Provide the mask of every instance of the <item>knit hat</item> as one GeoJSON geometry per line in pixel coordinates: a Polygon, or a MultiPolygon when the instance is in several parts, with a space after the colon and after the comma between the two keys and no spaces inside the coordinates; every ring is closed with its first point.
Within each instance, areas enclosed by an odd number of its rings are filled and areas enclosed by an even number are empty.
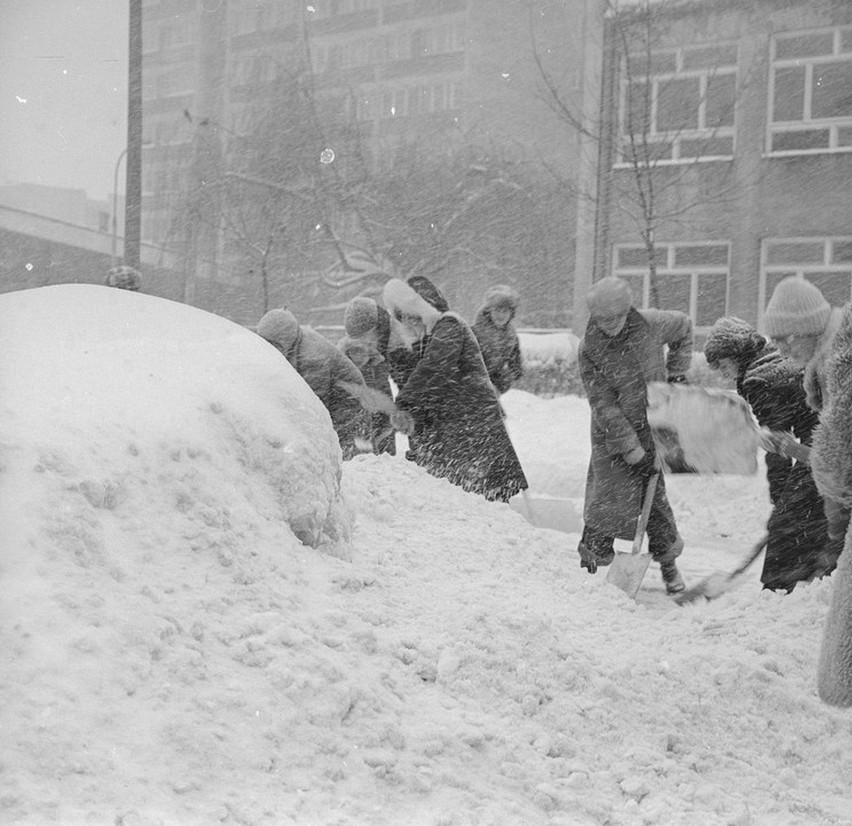
{"type": "Polygon", "coordinates": [[[610,276],[602,279],[594,284],[587,295],[587,305],[591,315],[595,317],[607,317],[627,314],[633,305],[632,295],[626,282],[619,278],[610,276]]]}
{"type": "Polygon", "coordinates": [[[766,347],[767,341],[750,325],[741,319],[734,317],[724,317],[716,320],[709,333],[704,348],[704,354],[708,363],[712,366],[724,358],[731,359],[739,364],[748,363],[766,347]]]}
{"type": "Polygon", "coordinates": [[[802,335],[820,335],[824,332],[831,313],[831,306],[816,286],[805,280],[792,275],[778,282],[765,310],[763,321],[766,334],[773,338],[777,338],[795,334],[802,335]]]}
{"type": "Polygon", "coordinates": [[[412,288],[431,305],[440,312],[444,313],[449,311],[449,306],[444,297],[434,284],[424,276],[420,275],[416,275],[408,278],[406,283],[412,288]]]}
{"type": "Polygon", "coordinates": [[[484,307],[487,309],[496,309],[502,307],[510,310],[514,313],[517,309],[520,299],[518,292],[510,286],[506,285],[496,285],[487,290],[484,297],[484,307]]]}
{"type": "Polygon", "coordinates": [[[363,296],[354,297],[347,305],[344,314],[344,328],[348,336],[358,337],[376,328],[378,324],[378,305],[373,299],[363,296]]]}
{"type": "Polygon", "coordinates": [[[288,351],[297,338],[300,329],[300,325],[294,315],[289,311],[281,309],[275,309],[267,312],[260,320],[257,326],[257,334],[284,351],[288,351]]]}
{"type": "Polygon", "coordinates": [[[122,265],[110,269],[105,280],[107,286],[133,291],[138,291],[141,286],[141,273],[136,269],[126,265],[122,265]]]}

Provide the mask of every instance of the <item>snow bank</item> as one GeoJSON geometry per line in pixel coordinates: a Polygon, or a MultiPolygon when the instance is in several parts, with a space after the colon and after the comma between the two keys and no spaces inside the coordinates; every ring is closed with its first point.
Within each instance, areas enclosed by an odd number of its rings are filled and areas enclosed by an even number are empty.
{"type": "Polygon", "coordinates": [[[579,338],[570,332],[559,332],[557,333],[519,333],[519,340],[524,363],[533,366],[543,366],[561,362],[571,364],[576,360],[579,338]]]}
{"type": "MultiPolygon", "coordinates": [[[[185,346],[168,346],[176,317],[161,326],[162,343],[137,345],[114,329],[73,339],[54,310],[45,314],[42,300],[60,294],[70,313],[84,313],[66,293],[45,293],[11,318],[1,298],[3,367],[0,391],[0,590],[0,710],[0,822],[34,826],[51,823],[171,826],[316,824],[320,826],[604,826],[733,826],[849,825],[852,717],[820,703],[814,689],[818,643],[831,582],[802,586],[789,596],[760,592],[755,573],[737,590],[709,603],[677,608],[667,597],[653,565],[636,602],[578,566],[577,535],[534,528],[509,507],[464,492],[398,457],[361,456],[343,466],[342,491],[357,515],[348,561],[301,544],[273,508],[281,482],[270,482],[269,456],[284,449],[258,442],[291,434],[273,410],[293,379],[273,379],[281,357],[202,314],[187,310],[185,346]],[[33,333],[42,316],[54,326],[46,346],[33,333]],[[178,376],[213,360],[197,383],[178,376]],[[240,368],[216,342],[225,329],[240,368]],[[54,360],[87,380],[78,387],[54,360]],[[233,410],[241,425],[221,423],[233,410]]],[[[760,532],[768,509],[765,478],[693,476],[666,480],[686,545],[681,567],[689,583],[716,568],[730,569],[760,532]]],[[[588,455],[588,405],[578,399],[543,400],[513,390],[504,397],[508,427],[535,488],[544,496],[581,497],[588,455]]],[[[142,331],[147,310],[124,314],[120,306],[134,297],[116,293],[86,324],[142,331]]],[[[337,440],[323,419],[309,460],[329,461],[321,478],[333,488],[337,440]]],[[[317,408],[305,398],[306,419],[317,408]]]]}

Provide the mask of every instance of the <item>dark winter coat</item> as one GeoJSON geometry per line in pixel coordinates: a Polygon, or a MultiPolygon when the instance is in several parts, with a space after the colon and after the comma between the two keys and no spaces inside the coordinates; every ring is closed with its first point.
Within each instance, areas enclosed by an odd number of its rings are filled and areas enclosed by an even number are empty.
{"type": "Polygon", "coordinates": [[[472,329],[480,347],[489,377],[500,394],[507,392],[515,382],[523,376],[522,362],[519,339],[511,319],[505,327],[496,326],[491,316],[492,306],[486,305],[477,312],[472,329]]]}
{"type": "MultiPolygon", "coordinates": [[[[846,305],[824,372],[823,399],[824,406],[819,425],[814,435],[812,462],[813,472],[821,493],[846,508],[852,507],[852,375],[852,305],[846,305]]],[[[825,625],[819,661],[817,682],[819,695],[828,704],[847,707],[852,706],[852,527],[846,532],[844,548],[834,573],[831,600],[825,625]]]]}
{"type": "MultiPolygon", "coordinates": [[[[777,590],[790,590],[800,581],[806,581],[826,572],[826,559],[835,556],[839,548],[832,548],[828,535],[823,503],[807,463],[798,462],[770,453],[767,457],[767,472],[773,509],[768,522],[768,540],[761,579],[765,587],[777,590]]],[[[809,445],[819,417],[808,405],[803,384],[803,370],[775,351],[767,351],[742,368],[737,390],[748,401],[759,424],[772,430],[790,432],[804,444],[809,445]]]]}
{"type": "Polygon", "coordinates": [[[337,434],[344,459],[350,458],[357,453],[356,438],[367,438],[368,426],[367,415],[358,400],[344,390],[340,385],[340,381],[363,384],[364,380],[356,365],[340,352],[330,341],[310,327],[300,327],[291,345],[283,353],[290,363],[320,399],[328,411],[334,428],[337,434]]]}
{"type": "MultiPolygon", "coordinates": [[[[683,377],[690,365],[693,340],[692,323],[688,316],[680,312],[649,309],[640,311],[632,307],[621,333],[609,338],[591,319],[579,348],[578,357],[581,376],[591,408],[591,456],[587,479],[583,522],[597,533],[624,539],[633,539],[646,479],[625,462],[625,455],[640,446],[652,457],[656,451],[646,412],[648,383],[683,377]]],[[[655,509],[668,515],[671,511],[666,495],[664,481],[660,476],[654,503],[655,509]]]]}
{"type": "Polygon", "coordinates": [[[429,322],[429,336],[424,352],[397,396],[397,406],[411,413],[415,421],[414,460],[435,476],[444,477],[467,490],[482,494],[487,498],[506,501],[528,485],[504,424],[498,399],[488,376],[476,339],[467,324],[455,313],[444,313],[429,322]]]}

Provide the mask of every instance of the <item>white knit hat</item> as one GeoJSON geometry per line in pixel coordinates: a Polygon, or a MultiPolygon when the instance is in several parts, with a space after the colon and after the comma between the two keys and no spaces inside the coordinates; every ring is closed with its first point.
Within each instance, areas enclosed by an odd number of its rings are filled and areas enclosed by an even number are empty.
{"type": "Polygon", "coordinates": [[[789,276],[778,283],[770,299],[765,311],[763,320],[766,333],[769,337],[776,338],[792,335],[820,335],[824,332],[831,313],[831,306],[816,286],[806,280],[793,276],[789,276]]]}

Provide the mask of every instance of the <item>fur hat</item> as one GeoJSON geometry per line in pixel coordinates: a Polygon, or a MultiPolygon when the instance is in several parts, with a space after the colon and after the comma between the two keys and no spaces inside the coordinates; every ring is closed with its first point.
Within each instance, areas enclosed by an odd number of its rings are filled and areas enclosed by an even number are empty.
{"type": "Polygon", "coordinates": [[[344,314],[344,328],[348,336],[358,337],[378,327],[378,305],[373,299],[363,296],[354,297],[347,305],[344,314]]]}
{"type": "Polygon", "coordinates": [[[301,327],[294,315],[289,311],[281,309],[275,309],[267,312],[260,320],[257,326],[257,333],[266,340],[277,346],[285,352],[290,349],[298,336],[301,327]]]}
{"type": "Polygon", "coordinates": [[[711,367],[725,357],[740,364],[748,363],[767,346],[767,340],[745,321],[735,317],[724,317],[716,320],[709,333],[704,348],[704,354],[708,363],[711,367]]]}
{"type": "Polygon", "coordinates": [[[444,313],[449,311],[449,306],[444,297],[434,284],[424,276],[416,275],[408,278],[406,283],[428,302],[431,305],[440,312],[444,313]]]}
{"type": "Polygon", "coordinates": [[[141,273],[135,268],[126,265],[122,265],[110,269],[105,280],[106,286],[133,291],[138,291],[141,286],[141,273]]]}
{"type": "Polygon", "coordinates": [[[764,327],[768,336],[776,338],[792,335],[820,335],[825,331],[831,312],[831,306],[816,286],[805,280],[792,275],[778,282],[766,308],[763,319],[764,327]]]}
{"type": "Polygon", "coordinates": [[[633,305],[633,298],[627,283],[622,279],[612,276],[608,276],[593,284],[587,296],[587,306],[592,317],[607,317],[627,314],[633,305]]]}
{"type": "Polygon", "coordinates": [[[429,331],[440,316],[444,313],[431,303],[407,282],[396,279],[390,279],[385,285],[383,291],[383,301],[388,312],[398,319],[403,315],[415,316],[421,319],[429,331]]]}
{"type": "Polygon", "coordinates": [[[497,309],[502,307],[508,309],[513,313],[517,310],[520,299],[518,292],[510,286],[506,285],[496,285],[487,290],[484,297],[484,308],[489,310],[493,309],[497,309]]]}

